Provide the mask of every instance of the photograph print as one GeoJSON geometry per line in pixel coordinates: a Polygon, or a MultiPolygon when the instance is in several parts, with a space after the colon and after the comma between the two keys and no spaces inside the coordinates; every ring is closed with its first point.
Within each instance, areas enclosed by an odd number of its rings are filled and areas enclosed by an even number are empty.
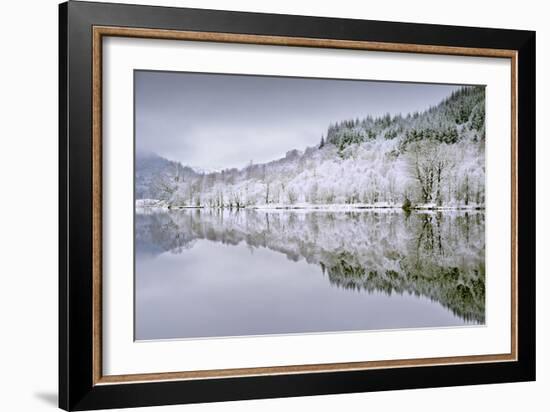
{"type": "Polygon", "coordinates": [[[135,70],[134,75],[135,156],[134,160],[135,234],[135,340],[181,339],[391,330],[417,328],[479,327],[485,324],[485,89],[483,85],[438,84],[290,77],[135,70]]]}

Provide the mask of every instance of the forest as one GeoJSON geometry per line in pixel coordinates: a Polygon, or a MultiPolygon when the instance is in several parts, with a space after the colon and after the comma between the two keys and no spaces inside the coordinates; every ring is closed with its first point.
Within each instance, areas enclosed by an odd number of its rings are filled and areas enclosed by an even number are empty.
{"type": "Polygon", "coordinates": [[[329,125],[317,144],[302,150],[294,148],[283,157],[266,163],[257,164],[252,161],[244,167],[205,172],[153,154],[136,153],[135,186],[136,206],[142,207],[183,208],[227,208],[231,209],[252,208],[304,208],[323,209],[378,208],[427,209],[484,209],[485,202],[485,86],[462,86],[438,104],[421,112],[344,120],[329,125]]]}

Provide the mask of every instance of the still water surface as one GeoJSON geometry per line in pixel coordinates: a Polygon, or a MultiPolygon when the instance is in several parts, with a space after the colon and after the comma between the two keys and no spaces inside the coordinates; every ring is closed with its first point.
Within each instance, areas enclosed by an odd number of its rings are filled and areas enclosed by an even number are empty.
{"type": "Polygon", "coordinates": [[[360,210],[351,212],[227,210],[192,209],[164,212],[136,212],[135,311],[136,340],[324,332],[472,325],[485,324],[485,220],[483,212],[406,213],[401,211],[360,210]]]}

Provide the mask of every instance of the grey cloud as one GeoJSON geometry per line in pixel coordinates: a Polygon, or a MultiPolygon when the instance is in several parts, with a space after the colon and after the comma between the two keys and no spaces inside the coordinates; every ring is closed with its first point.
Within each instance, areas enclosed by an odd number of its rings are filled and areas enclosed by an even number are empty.
{"type": "Polygon", "coordinates": [[[330,123],[352,118],[419,111],[438,103],[455,89],[457,85],[445,85],[344,80],[168,72],[148,71],[135,71],[136,147],[138,151],[153,152],[184,164],[208,169],[217,168],[242,167],[250,161],[263,162],[275,159],[295,148],[300,149],[317,144],[330,123]]]}

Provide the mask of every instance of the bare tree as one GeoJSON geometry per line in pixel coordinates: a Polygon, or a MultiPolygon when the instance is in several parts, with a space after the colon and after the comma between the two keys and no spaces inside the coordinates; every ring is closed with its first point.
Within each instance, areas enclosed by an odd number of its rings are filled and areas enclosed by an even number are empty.
{"type": "Polygon", "coordinates": [[[430,203],[434,201],[440,206],[443,202],[445,183],[449,186],[448,177],[454,165],[452,158],[449,153],[449,149],[448,145],[430,141],[418,141],[409,145],[408,150],[409,162],[411,173],[414,178],[418,183],[420,191],[420,200],[424,203],[430,203]]]}
{"type": "Polygon", "coordinates": [[[287,192],[288,199],[290,204],[295,204],[297,201],[298,196],[297,195],[295,191],[291,188],[289,188],[287,192]]]}
{"type": "Polygon", "coordinates": [[[152,181],[152,186],[154,191],[158,194],[159,200],[167,200],[171,199],[174,194],[177,190],[182,179],[180,176],[180,170],[177,165],[172,169],[161,172],[153,176],[152,181]]]}

